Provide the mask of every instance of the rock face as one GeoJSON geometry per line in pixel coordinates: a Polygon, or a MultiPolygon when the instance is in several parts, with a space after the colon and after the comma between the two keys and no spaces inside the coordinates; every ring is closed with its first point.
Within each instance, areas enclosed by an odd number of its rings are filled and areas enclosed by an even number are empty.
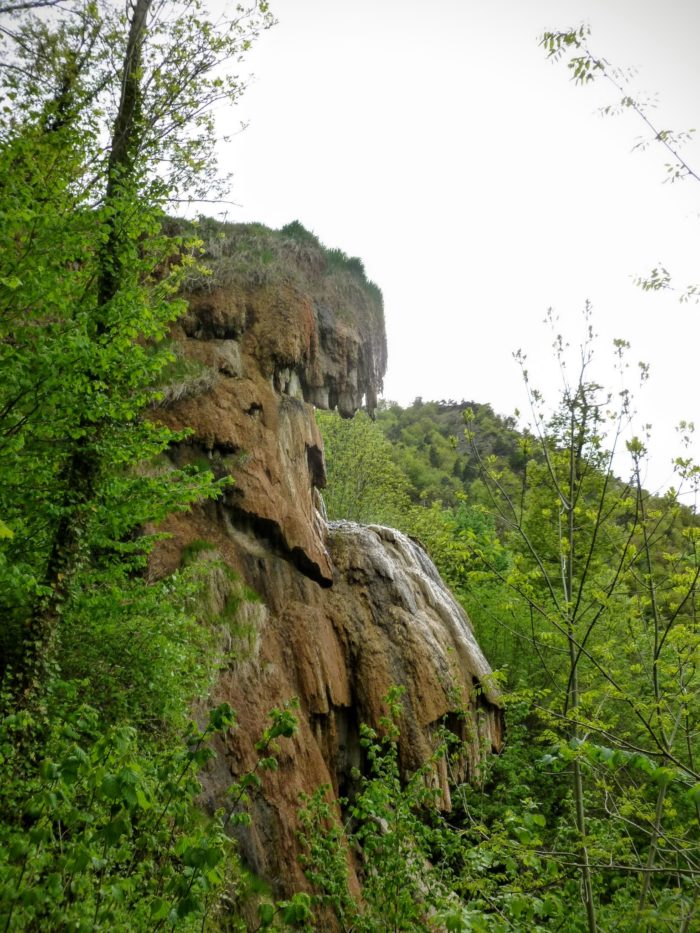
{"type": "MultiPolygon", "coordinates": [[[[352,266],[333,284],[319,244],[294,242],[291,252],[303,275],[260,281],[258,276],[211,284],[189,295],[189,312],[173,333],[188,374],[179,386],[170,387],[156,417],[177,428],[189,426],[193,434],[171,454],[178,464],[205,461],[219,475],[231,474],[235,482],[219,500],[170,519],[165,529],[173,534],[154,555],[152,573],[165,574],[180,566],[184,549],[195,542],[212,569],[212,602],[223,612],[234,590],[238,610],[225,635],[226,652],[214,699],[231,703],[241,723],[204,779],[208,804],[220,805],[233,778],[255,763],[254,744],[267,724],[268,710],[298,696],[300,731],[283,748],[279,771],[266,775],[250,828],[240,838],[242,853],[253,869],[282,893],[305,886],[298,860],[296,813],[300,795],[328,783],[340,795],[352,789],[352,769],[363,765],[358,728],[363,721],[375,725],[385,712],[383,698],[394,683],[406,688],[399,755],[406,772],[418,767],[431,752],[434,729],[447,716],[453,729],[468,739],[469,753],[463,761],[464,777],[473,774],[480,757],[501,745],[501,718],[497,692],[466,615],[443,584],[432,562],[418,545],[392,529],[323,520],[319,490],[326,484],[322,442],[315,422],[314,407],[336,407],[349,416],[363,402],[373,409],[387,360],[379,294],[352,266]]],[[[446,774],[436,774],[445,807],[450,806],[446,774]]],[[[267,233],[279,252],[288,249],[283,236],[267,233]]]]}

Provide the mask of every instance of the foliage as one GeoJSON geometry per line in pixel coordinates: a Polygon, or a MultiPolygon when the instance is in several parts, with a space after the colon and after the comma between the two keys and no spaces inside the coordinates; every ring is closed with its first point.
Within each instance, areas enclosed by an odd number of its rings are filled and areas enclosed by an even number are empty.
{"type": "MultiPolygon", "coordinates": [[[[700,175],[682,154],[683,147],[694,139],[695,129],[673,130],[666,127],[655,118],[653,111],[657,106],[656,98],[633,92],[629,86],[636,72],[634,68],[617,67],[606,59],[593,53],[590,47],[590,27],[583,25],[563,30],[546,31],[540,38],[540,45],[545,51],[547,58],[554,62],[565,61],[572,80],[577,84],[584,86],[600,78],[615,90],[616,101],[601,108],[602,115],[617,115],[627,112],[633,113],[641,124],[643,134],[634,142],[633,151],[643,151],[652,146],[660,148],[665,158],[671,160],[664,163],[665,182],[674,183],[687,180],[700,181],[700,175]]],[[[697,302],[700,298],[700,286],[692,284],[679,289],[672,282],[672,277],[662,263],[645,275],[636,277],[635,281],[644,291],[677,290],[679,300],[684,303],[690,300],[697,302]]]]}
{"type": "MultiPolygon", "coordinates": [[[[696,781],[696,725],[700,711],[700,687],[692,658],[697,656],[697,522],[681,528],[676,494],[656,504],[641,486],[644,445],[635,437],[626,443],[634,464],[631,482],[624,484],[613,475],[613,454],[629,419],[629,395],[624,390],[617,411],[610,396],[587,377],[593,354],[593,335],[589,325],[575,379],[565,382],[559,406],[545,421],[543,400],[525,377],[542,455],[540,463],[527,466],[518,503],[504,491],[497,476],[484,471],[510,532],[515,558],[509,574],[501,578],[533,612],[541,660],[549,682],[550,698],[541,714],[565,762],[571,777],[580,869],[589,931],[597,930],[595,874],[590,865],[598,846],[605,849],[589,824],[596,824],[601,813],[625,814],[625,824],[612,822],[618,835],[614,850],[621,866],[636,865],[646,873],[639,885],[634,913],[637,925],[675,920],[680,926],[689,915],[684,884],[669,880],[679,871],[697,884],[695,852],[690,840],[688,820],[696,822],[682,803],[689,781],[696,781]],[[659,787],[651,787],[635,775],[629,784],[619,773],[614,781],[589,764],[609,761],[608,753],[583,759],[583,748],[604,738],[622,751],[616,761],[627,763],[624,752],[641,754],[659,787]],[[660,836],[672,841],[674,854],[665,864],[658,845],[660,836]],[[650,908],[650,893],[658,884],[662,910],[650,908]]],[[[554,347],[562,370],[566,375],[565,345],[557,334],[554,347]]],[[[615,341],[615,351],[622,367],[627,344],[615,341]]]]}
{"type": "MultiPolygon", "coordinates": [[[[380,412],[378,425],[397,446],[379,448],[387,471],[403,470],[410,494],[412,478],[421,476],[424,506],[401,499],[397,525],[420,539],[468,611],[487,656],[502,666],[510,687],[508,748],[484,777],[483,789],[461,788],[452,793],[463,813],[453,819],[480,854],[452,859],[453,889],[488,917],[488,929],[529,929],[566,920],[568,930],[692,928],[698,889],[698,811],[696,797],[700,684],[697,679],[698,636],[698,521],[693,512],[680,504],[684,485],[696,488],[698,470],[688,458],[677,459],[679,488],[658,499],[643,489],[645,442],[633,437],[626,442],[632,469],[626,483],[612,471],[633,409],[629,391],[615,399],[589,377],[595,341],[588,313],[578,368],[570,378],[565,341],[554,333],[555,354],[565,380],[558,406],[551,410],[531,384],[524,357],[518,357],[530,393],[532,426],[519,436],[512,421],[495,424],[481,406],[416,402],[407,410],[392,405],[380,412]],[[476,866],[489,865],[488,879],[474,872],[476,866]],[[437,495],[442,487],[451,496],[445,504],[437,495]],[[470,469],[454,469],[463,455],[470,469]],[[448,440],[456,428],[463,440],[448,440]]],[[[332,433],[328,451],[329,499],[334,502],[333,483],[352,490],[353,462],[332,433]]],[[[613,350],[621,374],[626,370],[627,343],[616,340],[613,350]]],[[[357,432],[348,448],[363,463],[362,436],[357,432]]],[[[376,472],[378,502],[382,503],[382,473],[376,472]]],[[[352,430],[330,421],[333,432],[352,430]]]]}
{"type": "Polygon", "coordinates": [[[188,291],[205,293],[220,288],[239,288],[272,286],[283,287],[296,286],[306,294],[310,294],[321,304],[330,308],[340,317],[360,314],[369,331],[375,332],[384,321],[383,298],[380,288],[369,279],[359,258],[347,256],[342,250],[326,248],[314,234],[295,220],[276,231],[258,223],[248,224],[222,223],[202,216],[196,224],[183,226],[202,239],[205,266],[190,267],[185,281],[188,291]]]}
{"type": "Polygon", "coordinates": [[[128,725],[107,726],[94,708],[76,703],[75,687],[58,682],[51,699],[57,706],[45,738],[44,755],[38,766],[17,754],[19,734],[30,725],[21,714],[9,714],[2,722],[3,767],[14,780],[3,784],[3,810],[14,818],[2,827],[2,858],[0,862],[0,917],[6,930],[59,929],[120,930],[199,927],[233,868],[231,841],[214,822],[205,821],[195,806],[201,788],[196,775],[211,754],[209,737],[234,725],[233,712],[225,706],[213,710],[204,731],[190,725],[182,751],[144,754],[135,729],[128,725]]]}
{"type": "Polygon", "coordinates": [[[139,533],[143,525],[219,491],[211,475],[176,469],[148,474],[136,466],[160,456],[179,436],[143,416],[173,358],[164,337],[184,306],[173,297],[196,245],[168,235],[162,220],[167,202],[216,183],[212,105],[219,100],[235,100],[241,89],[238,80],[218,67],[228,59],[237,59],[269,19],[266,5],[213,23],[203,3],[152,6],[151,0],[139,0],[124,15],[110,4],[77,1],[47,16],[18,8],[3,36],[4,58],[0,73],[0,190],[3,206],[0,247],[0,464],[6,481],[0,494],[0,514],[12,537],[4,536],[0,570],[7,625],[3,671],[12,666],[16,694],[27,699],[43,681],[65,613],[75,596],[114,585],[117,563],[138,571],[155,539],[139,533]]]}
{"type": "MultiPolygon", "coordinates": [[[[181,200],[222,191],[215,160],[214,104],[235,101],[244,87],[226,63],[239,63],[252,40],[272,22],[265,1],[219,16],[200,1],[163,4],[137,0],[125,8],[105,0],[72,0],[64,4],[11,4],[3,24],[0,72],[0,494],[0,586],[4,627],[0,635],[1,723],[0,925],[5,929],[202,929],[215,923],[216,905],[227,886],[244,884],[226,829],[231,812],[206,819],[198,806],[199,773],[210,755],[209,739],[233,726],[233,713],[224,705],[212,711],[206,728],[185,727],[193,701],[206,695],[222,655],[218,628],[200,624],[213,570],[212,562],[195,561],[169,577],[153,581],[148,559],[160,536],[154,529],[167,515],[219,494],[223,484],[207,470],[175,467],[167,452],[185,437],[157,423],[157,404],[200,389],[203,374],[184,369],[167,340],[171,324],[185,308],[174,296],[201,249],[196,238],[165,219],[165,209],[181,200]]],[[[271,768],[274,738],[293,729],[286,712],[278,713],[260,750],[271,768]]]]}
{"type": "Polygon", "coordinates": [[[348,821],[343,828],[327,798],[328,788],[322,787],[310,798],[306,798],[300,814],[302,839],[307,851],[304,862],[308,876],[318,891],[314,902],[334,913],[344,928],[362,931],[390,930],[420,931],[444,928],[457,930],[470,928],[460,924],[458,913],[450,903],[449,890],[440,870],[433,869],[429,861],[435,845],[442,839],[421,817],[421,813],[435,806],[439,792],[428,779],[438,760],[447,753],[447,744],[440,744],[431,759],[402,786],[399,772],[397,748],[401,690],[395,687],[386,698],[388,715],[380,721],[381,733],[365,725],[361,727],[361,744],[365,751],[368,773],[357,776],[361,786],[352,801],[340,801],[347,807],[348,821]],[[361,852],[362,905],[351,896],[348,884],[348,849],[361,852]]]}
{"type": "Polygon", "coordinates": [[[423,504],[438,502],[453,508],[460,500],[460,494],[468,492],[471,500],[490,505],[486,497],[479,498],[475,482],[480,474],[464,435],[464,412],[471,412],[482,443],[484,456],[493,456],[498,464],[509,472],[518,472],[523,462],[522,448],[523,438],[516,429],[515,419],[496,415],[491,406],[471,401],[444,400],[437,402],[426,402],[418,398],[405,410],[392,403],[381,405],[377,413],[377,423],[392,444],[392,456],[410,481],[410,494],[413,502],[423,504]]]}
{"type": "MultiPolygon", "coordinates": [[[[165,220],[170,204],[221,190],[214,160],[213,105],[235,100],[243,85],[222,66],[241,57],[270,18],[265,2],[214,19],[201,1],[165,4],[136,0],[124,12],[104,0],[9,5],[0,65],[0,587],[2,594],[0,764],[0,920],[5,929],[135,929],[233,927],[247,886],[226,831],[249,820],[247,806],[296,723],[290,709],[273,710],[252,771],[237,777],[224,810],[206,819],[196,804],[211,737],[234,727],[233,712],[224,705],[212,711],[206,727],[184,726],[192,699],[204,696],[219,663],[236,664],[256,648],[257,629],[242,614],[257,598],[223,570],[208,542],[193,542],[176,574],[153,582],[148,566],[160,521],[222,491],[209,469],[176,468],[167,452],[185,438],[158,423],[158,407],[207,388],[216,375],[178,360],[166,338],[184,306],[174,298],[179,288],[307,287],[318,308],[356,306],[371,326],[383,321],[382,296],[357,259],[325,247],[296,221],[282,228],[165,220]],[[217,914],[224,891],[233,909],[225,920],[217,914]]],[[[443,733],[432,758],[416,775],[400,775],[398,765],[399,694],[387,697],[389,712],[377,731],[363,727],[366,769],[341,821],[320,790],[302,813],[310,875],[319,893],[258,903],[258,926],[312,928],[330,909],[347,929],[395,930],[690,929],[696,921],[700,870],[698,763],[698,522],[673,490],[661,500],[643,490],[644,440],[627,441],[633,467],[627,481],[615,476],[612,458],[631,408],[625,393],[611,422],[614,399],[588,376],[592,342],[588,333],[578,372],[551,413],[531,387],[532,427],[524,432],[483,404],[447,402],[384,407],[377,422],[320,415],[329,461],[328,509],[333,517],[393,523],[423,541],[474,620],[481,642],[510,676],[509,745],[472,786],[455,786],[453,813],[439,812],[432,771],[460,752],[443,733]],[[358,852],[363,901],[351,894],[347,854],[358,852]]],[[[611,70],[588,52],[584,31],[546,35],[553,57],[572,50],[572,74],[581,83],[611,70]]],[[[697,485],[698,469],[679,457],[678,480],[697,485]]],[[[670,276],[660,266],[644,287],[667,288],[670,276]]],[[[678,141],[651,126],[657,140],[677,157],[678,141]]],[[[694,174],[681,159],[669,171],[672,179],[694,174]]],[[[621,102],[649,122],[641,103],[628,96],[621,102]]],[[[555,337],[555,353],[563,363],[564,340],[555,337]]],[[[627,348],[616,342],[620,366],[627,348]]]]}
{"type": "MultiPolygon", "coordinates": [[[[226,828],[246,821],[250,790],[260,786],[259,772],[277,768],[278,739],[293,735],[297,723],[289,708],[271,710],[269,726],[257,744],[258,759],[253,770],[241,776],[229,789],[229,805],[208,819],[197,804],[202,789],[197,775],[213,755],[210,739],[235,727],[235,715],[226,703],[211,710],[205,729],[190,723],[179,749],[154,749],[152,742],[143,745],[134,726],[107,724],[93,707],[78,703],[75,684],[55,682],[52,695],[52,717],[44,729],[43,758],[37,762],[27,759],[22,736],[33,726],[27,713],[7,713],[0,725],[0,752],[4,772],[11,777],[0,789],[3,811],[12,816],[0,828],[0,921],[6,931],[47,929],[114,930],[202,929],[215,921],[217,903],[226,889],[229,901],[243,896],[247,883],[226,828]]],[[[259,904],[261,916],[278,915],[292,928],[310,917],[310,908],[304,894],[283,903],[265,900],[259,904]]],[[[234,913],[226,919],[227,927],[241,928],[234,913]]]]}
{"type": "Polygon", "coordinates": [[[393,461],[391,446],[376,425],[364,412],[359,412],[351,419],[343,420],[336,413],[317,411],[316,418],[323,435],[328,475],[327,488],[324,493],[324,502],[330,519],[344,519],[357,522],[401,526],[403,517],[409,508],[408,484],[403,474],[393,461]]]}
{"type": "MultiPolygon", "coordinates": [[[[447,814],[437,809],[438,795],[431,780],[431,768],[444,758],[448,765],[461,752],[457,739],[444,732],[433,757],[420,772],[402,781],[397,764],[398,690],[386,698],[392,714],[382,722],[382,735],[363,726],[361,739],[367,753],[368,773],[359,777],[359,790],[351,800],[341,800],[343,817],[323,786],[303,802],[301,836],[307,850],[302,863],[316,891],[313,901],[320,918],[330,909],[344,930],[417,930],[534,931],[558,928],[581,932],[589,927],[581,901],[572,787],[565,779],[574,758],[579,757],[592,782],[589,804],[601,793],[625,805],[619,814],[636,819],[652,805],[660,787],[672,788],[673,802],[666,815],[677,813],[680,823],[691,819],[697,791],[684,790],[682,774],[672,774],[645,757],[589,743],[552,745],[552,731],[542,727],[541,714],[547,693],[527,693],[508,698],[509,740],[503,754],[486,761],[478,785],[452,783],[453,810],[447,814]],[[348,867],[353,853],[359,868],[363,899],[352,896],[348,867]]],[[[599,901],[598,922],[603,930],[692,929],[694,902],[692,870],[668,869],[678,887],[659,888],[665,873],[659,868],[652,903],[640,910],[640,851],[645,835],[631,832],[626,820],[612,819],[603,810],[590,818],[588,841],[599,901]]],[[[682,852],[692,859],[692,831],[682,852]]]]}
{"type": "Polygon", "coordinates": [[[680,154],[680,148],[692,138],[694,130],[675,132],[654,125],[650,112],[655,103],[632,96],[626,86],[634,74],[634,70],[613,67],[607,60],[592,53],[589,47],[590,28],[584,24],[576,28],[558,31],[546,31],[539,40],[549,60],[558,61],[564,58],[572,80],[577,84],[583,85],[603,77],[621,96],[616,104],[603,107],[603,114],[622,112],[627,109],[632,110],[643,124],[648,138],[639,140],[634,149],[644,149],[653,142],[661,146],[674,161],[666,164],[667,180],[672,182],[689,178],[700,182],[700,178],[680,154]]]}
{"type": "MultiPolygon", "coordinates": [[[[557,781],[541,766],[542,752],[534,747],[525,757],[519,740],[490,763],[481,788],[453,783],[454,809],[449,814],[437,808],[440,792],[434,787],[433,772],[440,762],[450,763],[464,753],[457,739],[446,730],[439,736],[432,759],[406,781],[401,781],[397,760],[398,727],[400,690],[392,690],[387,698],[389,714],[383,721],[381,735],[365,726],[361,734],[368,761],[368,774],[361,778],[357,796],[342,803],[345,822],[339,820],[337,807],[330,804],[324,787],[305,800],[301,815],[305,870],[316,891],[314,902],[320,910],[332,910],[343,930],[466,931],[539,931],[567,921],[571,930],[583,929],[567,909],[565,901],[577,892],[567,878],[567,868],[545,850],[546,827],[558,817],[543,810],[534,796],[545,787],[554,792],[557,781]],[[356,852],[362,886],[361,903],[350,895],[348,865],[350,852],[356,852]]],[[[524,736],[523,714],[530,704],[523,701],[512,706],[512,724],[517,741],[524,736]]]]}

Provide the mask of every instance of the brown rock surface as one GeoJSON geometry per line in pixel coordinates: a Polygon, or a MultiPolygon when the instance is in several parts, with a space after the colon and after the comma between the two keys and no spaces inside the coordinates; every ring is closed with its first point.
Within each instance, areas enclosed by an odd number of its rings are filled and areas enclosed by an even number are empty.
{"type": "MultiPolygon", "coordinates": [[[[171,454],[180,463],[205,460],[218,475],[231,474],[235,482],[220,500],[171,518],[165,528],[173,534],[154,555],[152,573],[164,574],[178,567],[184,546],[201,539],[212,545],[206,560],[216,554],[262,601],[243,598],[226,643],[226,656],[214,698],[236,708],[240,724],[205,777],[205,795],[210,806],[220,805],[233,778],[255,764],[254,744],[267,724],[268,710],[298,696],[300,731],[283,745],[279,771],[266,774],[251,828],[241,835],[242,852],[252,867],[282,893],[304,885],[298,858],[296,813],[300,795],[328,783],[340,795],[352,786],[351,769],[362,764],[359,723],[377,724],[384,711],[383,698],[393,683],[405,687],[405,710],[401,725],[400,762],[406,771],[418,767],[430,753],[435,725],[461,707],[467,716],[450,720],[470,741],[463,774],[473,773],[481,754],[500,745],[501,716],[488,665],[476,643],[468,620],[419,546],[393,529],[323,521],[318,490],[326,483],[322,446],[312,405],[337,406],[345,416],[353,413],[363,399],[373,408],[386,362],[382,317],[362,306],[355,316],[347,303],[337,314],[327,302],[330,287],[322,280],[323,266],[310,252],[306,262],[306,291],[296,281],[214,287],[191,296],[188,313],[173,334],[185,360],[196,361],[201,371],[177,392],[171,392],[156,416],[176,428],[190,426],[193,434],[171,454]]],[[[445,806],[450,806],[446,775],[437,774],[445,806]]],[[[224,605],[226,592],[214,596],[224,605]]]]}

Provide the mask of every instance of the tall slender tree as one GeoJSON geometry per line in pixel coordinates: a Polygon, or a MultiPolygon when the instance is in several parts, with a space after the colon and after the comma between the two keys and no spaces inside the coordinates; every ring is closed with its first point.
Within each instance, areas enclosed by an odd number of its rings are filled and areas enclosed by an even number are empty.
{"type": "MultiPolygon", "coordinates": [[[[680,507],[676,490],[655,501],[640,482],[646,449],[637,437],[626,441],[634,466],[629,482],[615,476],[616,456],[631,421],[630,396],[624,389],[619,403],[589,376],[595,339],[590,324],[575,379],[568,381],[564,341],[557,335],[554,343],[565,381],[559,405],[549,416],[542,397],[530,384],[524,357],[519,356],[530,395],[534,432],[540,443],[523,474],[521,494],[514,496],[479,454],[477,438],[468,430],[482,474],[515,556],[512,566],[500,571],[482,554],[492,573],[513,591],[531,612],[536,649],[548,698],[538,709],[550,737],[560,736],[559,755],[570,773],[576,846],[571,858],[579,872],[588,933],[598,930],[596,869],[606,845],[598,835],[602,814],[608,813],[625,869],[638,868],[640,881],[636,904],[638,929],[651,929],[660,916],[674,916],[679,928],[690,922],[692,895],[698,884],[698,848],[689,841],[699,817],[690,789],[697,780],[697,724],[700,711],[700,683],[697,676],[698,528],[690,513],[680,507]],[[666,914],[657,914],[648,900],[666,885],[666,914]],[[667,897],[677,870],[682,880],[676,901],[667,897]],[[667,843],[664,860],[659,861],[661,836],[667,843]]],[[[615,349],[621,370],[628,345],[616,340],[615,349]]],[[[692,478],[692,465],[681,462],[683,472],[692,478]]]]}
{"type": "Polygon", "coordinates": [[[212,13],[201,0],[173,3],[162,0],[134,0],[123,15],[111,4],[79,0],[44,16],[23,4],[13,5],[3,30],[5,59],[0,71],[3,114],[0,120],[0,189],[6,209],[0,265],[0,354],[0,454],[9,481],[0,502],[4,546],[0,567],[9,584],[5,590],[12,634],[5,640],[5,667],[11,663],[16,696],[25,703],[44,678],[67,599],[106,524],[115,543],[149,519],[162,515],[165,502],[178,508],[214,490],[209,478],[175,472],[145,494],[149,504],[132,502],[132,510],[113,508],[116,485],[122,498],[143,492],[144,482],[128,472],[134,464],[165,449],[174,436],[143,418],[160,374],[171,358],[163,342],[172,321],[183,308],[173,297],[188,256],[183,240],[165,235],[165,211],[183,198],[201,197],[207,186],[217,190],[213,104],[223,99],[234,102],[245,86],[232,71],[259,32],[272,22],[265,2],[235,8],[233,19],[212,13]]]}

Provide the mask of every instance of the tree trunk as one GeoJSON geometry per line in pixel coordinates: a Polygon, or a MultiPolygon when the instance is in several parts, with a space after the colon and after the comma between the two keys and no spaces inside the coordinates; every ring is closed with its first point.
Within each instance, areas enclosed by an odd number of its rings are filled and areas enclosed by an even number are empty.
{"type": "MultiPolygon", "coordinates": [[[[578,653],[575,635],[574,586],[574,564],[576,553],[575,507],[580,486],[582,449],[585,432],[587,411],[584,406],[582,421],[577,422],[575,402],[572,402],[570,429],[569,456],[569,477],[568,500],[565,506],[567,525],[567,547],[564,586],[568,624],[567,628],[570,666],[570,693],[566,700],[566,706],[575,712],[579,704],[578,653]]],[[[576,826],[580,838],[582,862],[581,873],[583,900],[585,908],[589,933],[596,933],[597,926],[592,877],[586,840],[587,828],[582,769],[579,758],[573,760],[573,785],[576,826]]],[[[572,724],[572,736],[577,739],[579,735],[578,724],[572,724]]]]}

